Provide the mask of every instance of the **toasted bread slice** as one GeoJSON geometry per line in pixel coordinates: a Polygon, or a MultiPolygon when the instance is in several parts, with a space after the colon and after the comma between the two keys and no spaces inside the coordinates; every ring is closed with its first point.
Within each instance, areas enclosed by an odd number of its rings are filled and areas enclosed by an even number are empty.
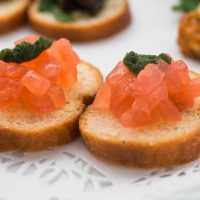
{"type": "MultiPolygon", "coordinates": [[[[124,128],[114,117],[109,111],[96,109],[91,106],[87,108],[86,112],[82,116],[80,120],[80,130],[86,144],[90,151],[99,157],[111,162],[125,165],[145,168],[158,167],[180,164],[194,160],[199,156],[200,152],[200,97],[196,101],[195,106],[191,109],[183,112],[183,119],[179,123],[159,125],[160,126],[151,126],[140,128],[124,128]]],[[[198,75],[195,73],[191,72],[192,77],[198,75]]]]}
{"type": "Polygon", "coordinates": [[[26,14],[26,11],[29,4],[29,0],[14,0],[10,1],[4,0],[6,1],[0,1],[0,33],[6,32],[11,30],[19,26],[24,22],[26,14]]]}
{"type": "Polygon", "coordinates": [[[11,110],[0,112],[0,150],[7,150],[18,149],[26,151],[32,151],[63,144],[67,143],[71,141],[79,135],[78,124],[79,118],[85,107],[85,103],[91,102],[102,82],[102,76],[100,72],[94,67],[89,64],[82,62],[78,67],[78,81],[73,88],[66,91],[67,104],[65,107],[50,114],[46,114],[42,115],[32,113],[26,110],[22,107],[11,110]]]}
{"type": "Polygon", "coordinates": [[[190,12],[183,15],[180,22],[179,29],[178,40],[177,40],[182,52],[186,55],[193,58],[200,59],[200,39],[199,41],[200,33],[199,19],[200,13],[200,6],[195,10],[190,12]]]}
{"type": "Polygon", "coordinates": [[[75,21],[66,23],[57,21],[51,13],[38,12],[38,2],[33,3],[33,4],[30,8],[28,13],[30,21],[35,29],[45,35],[55,38],[66,37],[74,41],[85,41],[97,39],[106,37],[115,33],[119,31],[127,25],[130,21],[130,14],[127,0],[106,0],[104,8],[100,12],[97,16],[90,17],[86,15],[78,15],[74,14],[76,19],[75,21]]]}

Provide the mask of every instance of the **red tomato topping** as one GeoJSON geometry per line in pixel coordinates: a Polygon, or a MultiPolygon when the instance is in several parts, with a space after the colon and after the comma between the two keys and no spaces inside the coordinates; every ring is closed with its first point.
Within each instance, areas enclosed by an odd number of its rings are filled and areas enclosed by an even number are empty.
{"type": "Polygon", "coordinates": [[[31,35],[26,37],[25,37],[16,41],[15,40],[15,45],[17,45],[21,43],[22,42],[34,43],[35,42],[39,39],[39,36],[35,35],[31,35]]]}
{"type": "Polygon", "coordinates": [[[48,64],[42,69],[40,70],[43,72],[40,72],[49,79],[51,80],[55,80],[56,81],[59,77],[61,72],[60,67],[59,65],[55,64],[48,64]]]}
{"type": "Polygon", "coordinates": [[[97,93],[95,100],[93,103],[93,105],[98,107],[99,105],[101,108],[105,108],[106,109],[110,107],[110,105],[111,91],[109,85],[106,83],[104,83],[97,93]]]}
{"type": "Polygon", "coordinates": [[[0,78],[0,110],[3,110],[13,106],[17,101],[22,91],[22,86],[18,81],[8,78],[0,78]]]}
{"type": "Polygon", "coordinates": [[[5,77],[6,77],[7,67],[7,63],[4,62],[0,60],[0,78],[5,77]]]}
{"type": "Polygon", "coordinates": [[[11,64],[7,65],[7,67],[6,76],[13,79],[18,79],[18,80],[22,78],[28,70],[26,67],[21,66],[17,65],[19,66],[9,65],[11,64]]]}
{"type": "Polygon", "coordinates": [[[49,95],[51,99],[54,103],[56,107],[63,107],[66,103],[65,95],[63,89],[57,85],[56,84],[52,84],[50,88],[49,89],[47,94],[49,95]]]}
{"type": "Polygon", "coordinates": [[[35,72],[31,70],[30,70],[22,77],[21,82],[25,88],[26,88],[33,94],[37,96],[42,96],[46,94],[51,85],[51,82],[46,78],[35,72]]]}
{"type": "MultiPolygon", "coordinates": [[[[80,60],[76,53],[74,52],[70,43],[67,39],[61,39],[54,42],[50,48],[44,51],[36,58],[30,61],[23,63],[19,64],[13,63],[7,63],[0,60],[0,110],[9,108],[13,106],[17,103],[22,101],[25,102],[27,109],[28,109],[34,112],[42,114],[52,112],[66,105],[66,99],[64,89],[71,87],[77,80],[77,65],[79,64],[80,60]]],[[[36,35],[32,35],[21,39],[15,42],[16,45],[22,42],[27,42],[32,43],[36,42],[40,37],[36,35]]]]}
{"type": "Polygon", "coordinates": [[[119,62],[112,72],[108,76],[105,83],[100,89],[93,104],[94,107],[102,109],[108,109],[121,123],[124,127],[135,127],[147,125],[181,121],[181,111],[193,107],[195,97],[200,97],[200,78],[190,78],[188,68],[183,61],[174,61],[170,64],[168,64],[162,60],[157,64],[147,64],[143,70],[136,76],[134,73],[130,72],[126,66],[124,66],[123,62],[119,62]]]}
{"type": "Polygon", "coordinates": [[[69,40],[63,38],[57,41],[55,41],[49,50],[49,51],[53,58],[54,60],[55,58],[56,62],[60,64],[60,69],[61,71],[60,76],[58,80],[58,84],[66,88],[67,87],[69,87],[73,85],[73,83],[77,81],[77,68],[73,66],[76,66],[80,62],[79,58],[75,52],[73,51],[70,43],[69,40]]]}
{"type": "Polygon", "coordinates": [[[56,107],[52,100],[49,96],[50,95],[45,94],[44,96],[38,96],[31,94],[33,93],[27,92],[26,93],[24,96],[25,98],[25,103],[27,108],[31,111],[39,114],[44,114],[52,112],[56,110],[56,107]]]}

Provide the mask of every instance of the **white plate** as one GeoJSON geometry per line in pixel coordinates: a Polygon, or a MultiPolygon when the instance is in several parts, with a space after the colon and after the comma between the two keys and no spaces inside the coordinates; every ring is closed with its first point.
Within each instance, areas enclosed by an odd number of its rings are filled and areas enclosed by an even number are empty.
{"type": "MultiPolygon", "coordinates": [[[[97,159],[88,152],[81,139],[78,140],[68,145],[35,153],[28,153],[16,152],[0,153],[0,200],[52,200],[101,199],[154,200],[159,199],[166,200],[170,199],[179,200],[200,200],[200,193],[198,187],[200,183],[200,173],[199,160],[193,162],[185,165],[163,169],[144,170],[138,169],[132,169],[120,166],[111,165],[103,162],[97,159]]],[[[105,75],[111,70],[120,59],[122,59],[126,52],[132,50],[142,53],[157,54],[161,52],[169,52],[176,59],[183,58],[192,69],[199,71],[198,67],[199,63],[184,57],[180,53],[176,43],[178,24],[181,15],[171,11],[171,6],[177,1],[173,0],[164,1],[162,0],[129,0],[133,16],[133,20],[131,26],[122,32],[110,38],[96,42],[81,44],[74,44],[74,47],[82,58],[98,66],[105,75]]],[[[0,35],[0,48],[11,46],[13,41],[34,32],[31,28],[27,26],[5,35],[0,35]]]]}

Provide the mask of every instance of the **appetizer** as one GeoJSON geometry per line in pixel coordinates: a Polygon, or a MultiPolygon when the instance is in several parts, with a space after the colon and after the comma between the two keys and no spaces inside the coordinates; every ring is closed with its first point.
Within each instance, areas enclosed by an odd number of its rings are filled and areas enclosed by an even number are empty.
{"type": "Polygon", "coordinates": [[[180,22],[178,39],[178,43],[183,53],[188,56],[193,57],[197,59],[200,59],[200,7],[199,7],[195,10],[184,14],[180,22]]]}
{"type": "Polygon", "coordinates": [[[29,0],[0,0],[0,33],[6,32],[11,30],[14,29],[19,26],[24,22],[27,8],[29,3],[29,0]]]}
{"type": "Polygon", "coordinates": [[[97,94],[93,104],[87,108],[80,120],[80,130],[86,144],[90,151],[99,157],[111,162],[132,166],[145,167],[143,168],[166,166],[183,163],[196,159],[199,155],[200,139],[199,141],[200,125],[200,101],[198,97],[200,96],[200,78],[198,74],[189,71],[187,65],[181,60],[174,60],[167,54],[160,54],[159,56],[151,55],[141,55],[134,52],[129,52],[122,61],[120,61],[111,73],[107,77],[104,83],[97,94]]]}
{"type": "Polygon", "coordinates": [[[200,0],[179,0],[179,3],[173,6],[173,10],[178,11],[188,12],[191,11],[195,10],[198,6],[199,4],[200,6],[200,0]]]}
{"type": "Polygon", "coordinates": [[[66,37],[71,40],[78,41],[82,41],[93,40],[106,37],[111,35],[121,30],[129,24],[130,20],[130,14],[127,0],[66,0],[56,0],[52,1],[46,0],[38,0],[33,3],[28,12],[29,19],[34,28],[43,34],[55,38],[66,37]]]}
{"type": "Polygon", "coordinates": [[[91,102],[102,82],[102,77],[100,73],[96,68],[80,59],[73,49],[69,41],[64,38],[55,41],[42,37],[33,35],[21,39],[15,42],[15,47],[12,49],[4,49],[0,51],[0,150],[6,150],[19,149],[25,151],[32,151],[46,148],[67,143],[71,141],[79,135],[78,126],[79,117],[87,104],[91,102]]]}

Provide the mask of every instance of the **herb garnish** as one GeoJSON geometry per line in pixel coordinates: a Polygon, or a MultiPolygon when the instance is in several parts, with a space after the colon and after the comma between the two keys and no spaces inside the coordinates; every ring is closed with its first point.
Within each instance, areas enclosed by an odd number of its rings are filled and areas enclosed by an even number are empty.
{"type": "Polygon", "coordinates": [[[128,53],[127,53],[123,60],[124,64],[128,67],[129,70],[136,74],[137,74],[142,70],[144,69],[146,65],[150,63],[155,64],[157,64],[160,59],[161,59],[168,63],[169,64],[171,63],[171,59],[168,55],[163,53],[158,56],[154,55],[146,55],[138,54],[132,51],[128,53]]]}
{"type": "Polygon", "coordinates": [[[92,16],[94,16],[99,13],[99,12],[102,8],[105,0],[39,0],[39,6],[38,10],[41,12],[51,12],[58,21],[64,22],[68,22],[76,20],[76,17],[74,17],[73,12],[73,11],[77,11],[80,13],[86,13],[92,16]]]}
{"type": "Polygon", "coordinates": [[[171,64],[172,58],[165,53],[161,53],[158,57],[158,59],[162,59],[164,61],[169,64],[171,64]]]}
{"type": "Polygon", "coordinates": [[[177,4],[173,6],[173,10],[178,11],[188,12],[194,10],[198,7],[199,4],[200,6],[200,0],[179,0],[179,4],[177,4]]]}
{"type": "Polygon", "coordinates": [[[39,3],[39,9],[37,9],[41,12],[52,12],[55,17],[58,21],[65,22],[73,21],[73,17],[69,14],[61,9],[58,5],[58,0],[40,0],[39,3]]]}
{"type": "Polygon", "coordinates": [[[40,37],[36,42],[32,44],[27,42],[23,42],[17,45],[16,46],[14,49],[11,49],[7,48],[0,51],[0,60],[2,60],[5,62],[21,63],[29,61],[37,57],[45,50],[51,46],[53,42],[53,40],[42,37],[40,37]]]}
{"type": "Polygon", "coordinates": [[[53,11],[54,13],[55,18],[59,21],[64,22],[69,22],[74,20],[72,16],[64,11],[58,7],[55,7],[53,11]]]}
{"type": "Polygon", "coordinates": [[[52,11],[57,3],[57,0],[40,0],[39,3],[39,11],[44,12],[52,11]]]}

